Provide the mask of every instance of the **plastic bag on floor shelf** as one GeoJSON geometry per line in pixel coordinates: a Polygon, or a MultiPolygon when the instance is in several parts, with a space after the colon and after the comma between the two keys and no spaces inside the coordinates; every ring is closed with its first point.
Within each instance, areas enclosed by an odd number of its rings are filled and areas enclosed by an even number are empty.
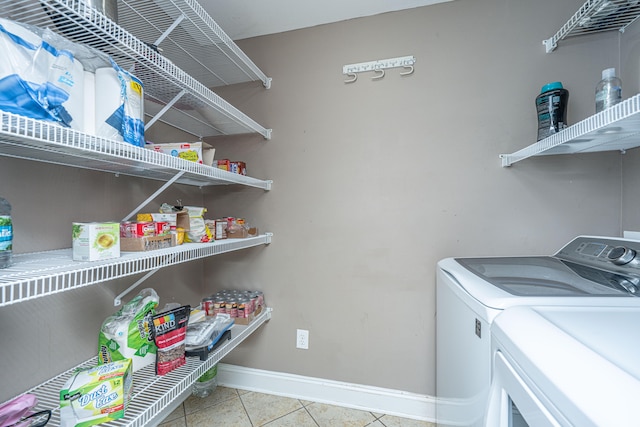
{"type": "Polygon", "coordinates": [[[156,346],[153,340],[151,319],[155,314],[155,310],[159,302],[159,297],[152,288],[142,289],[139,294],[126,304],[116,313],[104,321],[99,334],[98,364],[103,364],[127,358],[132,359],[134,372],[154,362],[156,358],[156,346]]]}

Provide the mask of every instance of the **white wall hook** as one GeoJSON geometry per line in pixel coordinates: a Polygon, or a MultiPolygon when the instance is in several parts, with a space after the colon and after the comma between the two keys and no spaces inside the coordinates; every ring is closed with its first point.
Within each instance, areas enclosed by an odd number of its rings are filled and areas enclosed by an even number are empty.
{"type": "Polygon", "coordinates": [[[372,80],[375,80],[380,79],[384,77],[385,73],[384,69],[375,69],[374,72],[377,73],[376,75],[372,77],[372,80]]]}
{"type": "Polygon", "coordinates": [[[401,57],[379,60],[347,65],[343,66],[343,74],[351,77],[344,82],[347,83],[351,83],[357,81],[357,73],[364,72],[373,71],[377,74],[371,78],[372,80],[381,79],[385,74],[385,69],[392,68],[397,68],[401,67],[408,71],[399,73],[402,75],[408,75],[413,73],[416,60],[414,56],[408,56],[404,57],[401,57]]]}
{"type": "Polygon", "coordinates": [[[412,65],[406,65],[402,67],[409,70],[407,71],[398,73],[402,76],[404,76],[412,74],[414,71],[414,66],[412,65]]]}

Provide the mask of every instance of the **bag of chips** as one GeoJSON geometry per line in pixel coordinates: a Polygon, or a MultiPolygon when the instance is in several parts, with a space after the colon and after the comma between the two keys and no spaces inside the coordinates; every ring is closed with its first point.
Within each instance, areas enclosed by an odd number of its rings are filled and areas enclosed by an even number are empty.
{"type": "Polygon", "coordinates": [[[187,328],[191,307],[186,305],[157,314],[153,317],[154,340],[157,347],[156,370],[156,375],[164,375],[186,364],[185,349],[185,341],[187,328]]]}

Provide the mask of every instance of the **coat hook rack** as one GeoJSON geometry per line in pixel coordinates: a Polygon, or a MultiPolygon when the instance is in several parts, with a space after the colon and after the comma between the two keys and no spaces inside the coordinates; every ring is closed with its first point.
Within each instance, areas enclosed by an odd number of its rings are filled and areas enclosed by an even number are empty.
{"type": "Polygon", "coordinates": [[[385,69],[396,68],[403,67],[406,71],[399,73],[403,76],[409,75],[413,73],[416,60],[414,56],[404,56],[406,57],[401,57],[379,60],[347,65],[343,66],[343,75],[347,75],[349,78],[343,81],[346,83],[352,83],[356,81],[359,73],[364,72],[373,71],[376,73],[372,78],[372,80],[382,79],[385,74],[385,69]]]}

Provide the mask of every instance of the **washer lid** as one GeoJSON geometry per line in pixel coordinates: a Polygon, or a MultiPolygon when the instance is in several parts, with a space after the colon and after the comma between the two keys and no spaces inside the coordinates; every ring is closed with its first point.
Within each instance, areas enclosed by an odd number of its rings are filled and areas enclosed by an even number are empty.
{"type": "Polygon", "coordinates": [[[454,258],[458,263],[474,274],[511,295],[523,297],[556,297],[599,296],[616,297],[635,296],[623,286],[630,279],[619,274],[601,270],[553,257],[487,257],[485,258],[454,258]]]}

